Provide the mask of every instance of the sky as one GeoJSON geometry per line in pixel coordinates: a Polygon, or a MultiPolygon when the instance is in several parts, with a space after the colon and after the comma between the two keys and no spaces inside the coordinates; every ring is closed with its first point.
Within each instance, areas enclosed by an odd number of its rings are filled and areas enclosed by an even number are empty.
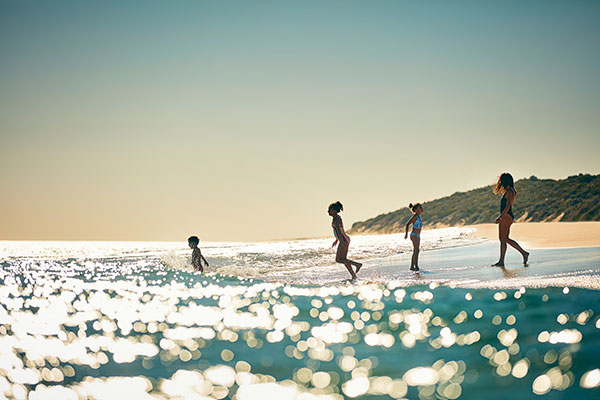
{"type": "Polygon", "coordinates": [[[331,236],[327,204],[341,200],[345,225],[407,206],[493,183],[499,173],[509,171],[516,177],[562,178],[579,173],[600,174],[600,1],[300,1],[0,1],[0,240],[182,240],[195,233],[203,240],[246,241],[331,236]]]}

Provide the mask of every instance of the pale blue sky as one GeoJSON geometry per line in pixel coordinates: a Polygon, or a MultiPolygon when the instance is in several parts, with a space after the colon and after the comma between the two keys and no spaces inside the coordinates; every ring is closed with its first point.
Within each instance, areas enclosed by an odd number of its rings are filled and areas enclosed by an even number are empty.
{"type": "Polygon", "coordinates": [[[242,240],[328,235],[327,203],[340,199],[346,206],[346,224],[405,206],[410,201],[424,201],[491,183],[500,171],[511,171],[517,178],[531,176],[561,178],[581,172],[599,173],[600,123],[600,3],[596,1],[420,1],[246,1],[182,2],[0,1],[0,182],[5,194],[0,199],[0,239],[104,239],[177,240],[193,232],[205,239],[242,240]]]}

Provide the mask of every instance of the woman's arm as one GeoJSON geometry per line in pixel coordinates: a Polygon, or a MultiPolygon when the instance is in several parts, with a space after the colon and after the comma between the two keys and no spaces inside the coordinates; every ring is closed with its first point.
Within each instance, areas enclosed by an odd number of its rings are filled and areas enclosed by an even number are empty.
{"type": "Polygon", "coordinates": [[[410,218],[405,227],[405,240],[408,237],[408,233],[409,227],[416,219],[416,215],[412,214],[414,215],[410,218]]]}

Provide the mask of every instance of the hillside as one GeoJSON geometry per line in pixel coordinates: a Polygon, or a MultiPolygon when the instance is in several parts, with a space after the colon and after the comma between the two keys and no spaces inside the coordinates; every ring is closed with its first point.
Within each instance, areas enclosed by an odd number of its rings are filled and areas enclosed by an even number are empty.
{"type": "MultiPolygon", "coordinates": [[[[539,179],[534,176],[517,181],[515,185],[518,195],[513,206],[513,212],[517,221],[533,222],[556,221],[600,221],[600,175],[579,174],[562,180],[539,179]]],[[[425,228],[448,226],[457,226],[482,223],[492,223],[499,214],[500,195],[494,196],[492,185],[464,192],[458,192],[446,197],[423,203],[424,208],[423,219],[425,228]]],[[[366,220],[354,223],[350,233],[389,233],[402,232],[411,213],[407,206],[401,209],[366,220]]]]}

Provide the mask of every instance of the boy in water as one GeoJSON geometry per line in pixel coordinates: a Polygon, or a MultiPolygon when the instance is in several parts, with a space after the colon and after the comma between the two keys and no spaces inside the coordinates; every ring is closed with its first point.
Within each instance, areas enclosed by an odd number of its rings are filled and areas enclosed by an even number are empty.
{"type": "Polygon", "coordinates": [[[190,236],[188,240],[189,247],[193,250],[192,255],[192,264],[193,268],[197,271],[204,272],[202,264],[202,259],[207,267],[210,265],[202,255],[200,249],[198,248],[199,240],[198,236],[190,236]]]}

